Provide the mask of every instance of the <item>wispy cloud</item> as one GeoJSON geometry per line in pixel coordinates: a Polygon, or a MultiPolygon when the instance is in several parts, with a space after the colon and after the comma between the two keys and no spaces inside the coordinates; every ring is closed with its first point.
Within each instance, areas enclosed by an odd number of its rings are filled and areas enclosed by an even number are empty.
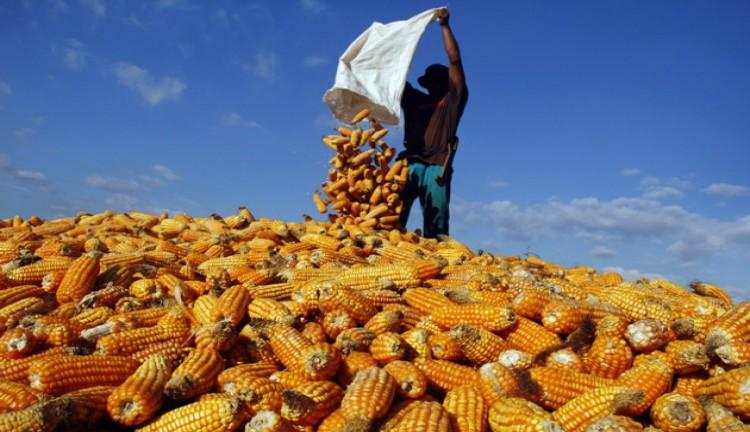
{"type": "Polygon", "coordinates": [[[13,133],[17,138],[21,140],[25,140],[31,137],[35,132],[36,131],[32,128],[28,127],[23,127],[25,128],[19,128],[14,130],[13,133]]]}
{"type": "Polygon", "coordinates": [[[24,184],[31,185],[43,190],[47,189],[49,185],[49,181],[46,175],[42,172],[19,168],[11,161],[9,157],[3,154],[0,154],[0,175],[8,177],[11,179],[24,184]]]}
{"type": "Polygon", "coordinates": [[[487,228],[487,233],[496,230],[496,235],[514,239],[546,239],[586,241],[598,244],[612,244],[639,241],[646,241],[676,257],[687,260],[709,255],[731,247],[746,250],[750,247],[750,215],[728,220],[714,219],[689,211],[678,205],[665,205],[658,201],[641,197],[622,197],[607,201],[591,197],[573,199],[566,202],[554,199],[538,204],[525,207],[507,200],[486,202],[475,202],[457,201],[452,207],[452,212],[461,224],[487,228]]]}
{"type": "Polygon", "coordinates": [[[299,5],[302,10],[307,13],[316,14],[323,12],[327,9],[327,5],[324,1],[320,0],[299,0],[299,5]]]}
{"type": "Polygon", "coordinates": [[[53,8],[55,11],[62,12],[66,12],[69,8],[67,4],[64,0],[53,0],[52,2],[53,8]]]}
{"type": "Polygon", "coordinates": [[[77,40],[72,38],[66,40],[60,45],[53,46],[53,50],[59,55],[66,67],[73,69],[78,69],[84,66],[89,56],[87,52],[84,44],[77,40]]]}
{"type": "Polygon", "coordinates": [[[153,78],[147,70],[132,64],[121,62],[115,66],[114,72],[119,82],[126,87],[138,92],[150,105],[156,105],[164,101],[173,100],[177,100],[187,85],[175,78],[168,76],[164,76],[157,79],[153,78]]]}
{"type": "Polygon", "coordinates": [[[275,76],[278,62],[277,55],[272,52],[261,52],[257,53],[253,62],[245,65],[245,69],[251,72],[258,77],[265,80],[273,80],[275,76]]]}
{"type": "Polygon", "coordinates": [[[163,9],[181,7],[185,7],[189,4],[187,0],[159,0],[156,2],[156,6],[163,9]]]}
{"type": "Polygon", "coordinates": [[[324,64],[328,61],[324,57],[317,55],[311,55],[307,57],[306,57],[304,61],[304,64],[308,66],[316,66],[324,64]]]}
{"type": "Polygon", "coordinates": [[[12,89],[8,83],[2,80],[0,80],[0,95],[5,96],[9,96],[13,94],[12,89]]]}
{"type": "Polygon", "coordinates": [[[491,181],[488,185],[489,187],[494,188],[500,189],[509,187],[510,186],[510,182],[502,180],[494,180],[496,181],[491,181]]]}
{"type": "Polygon", "coordinates": [[[135,180],[97,175],[91,175],[84,179],[85,184],[92,187],[112,192],[133,192],[137,191],[142,187],[135,180]]]}
{"type": "Polygon", "coordinates": [[[750,194],[750,188],[744,186],[725,183],[714,183],[703,189],[704,192],[709,194],[716,195],[724,197],[733,197],[742,196],[750,194]]]}
{"type": "Polygon", "coordinates": [[[240,114],[233,112],[223,115],[222,122],[225,126],[238,127],[257,128],[261,126],[257,122],[245,119],[240,114]]]}
{"type": "Polygon", "coordinates": [[[617,256],[617,252],[605,246],[601,245],[597,245],[592,249],[591,254],[596,257],[605,258],[611,258],[617,256]]]}
{"type": "Polygon", "coordinates": [[[83,6],[91,11],[95,16],[100,17],[105,17],[107,10],[105,2],[102,0],[80,0],[80,2],[83,6]]]}
{"type": "Polygon", "coordinates": [[[644,192],[643,197],[645,198],[658,200],[662,199],[673,198],[682,198],[684,193],[675,188],[670,186],[654,186],[649,188],[644,192]]]}
{"type": "Polygon", "coordinates": [[[635,168],[626,168],[621,171],[621,175],[626,176],[636,176],[640,174],[641,172],[639,169],[635,168]]]}
{"type": "Polygon", "coordinates": [[[160,164],[152,165],[151,169],[158,175],[169,181],[174,181],[179,179],[179,176],[170,168],[164,165],[160,164]]]}
{"type": "Polygon", "coordinates": [[[138,16],[134,14],[130,14],[125,18],[123,20],[124,23],[128,25],[142,29],[146,27],[138,16]]]}

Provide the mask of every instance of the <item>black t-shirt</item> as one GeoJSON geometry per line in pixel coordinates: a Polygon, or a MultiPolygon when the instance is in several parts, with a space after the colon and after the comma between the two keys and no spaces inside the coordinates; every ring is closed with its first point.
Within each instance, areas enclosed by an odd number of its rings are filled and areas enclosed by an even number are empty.
{"type": "Polygon", "coordinates": [[[448,144],[455,138],[458,125],[468,98],[468,91],[465,86],[459,90],[451,83],[448,91],[444,97],[438,100],[414,88],[407,82],[401,101],[401,105],[404,111],[404,140],[405,150],[400,156],[405,158],[430,164],[442,165],[448,154],[448,144]]]}

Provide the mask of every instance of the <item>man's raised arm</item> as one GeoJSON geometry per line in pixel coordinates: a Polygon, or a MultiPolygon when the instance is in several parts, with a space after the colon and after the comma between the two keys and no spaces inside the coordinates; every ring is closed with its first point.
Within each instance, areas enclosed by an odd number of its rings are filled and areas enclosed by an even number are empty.
{"type": "Polygon", "coordinates": [[[449,76],[452,83],[456,89],[463,90],[465,86],[465,80],[459,48],[457,42],[449,24],[450,13],[447,8],[443,8],[438,11],[437,16],[440,26],[445,48],[449,61],[449,76]]]}

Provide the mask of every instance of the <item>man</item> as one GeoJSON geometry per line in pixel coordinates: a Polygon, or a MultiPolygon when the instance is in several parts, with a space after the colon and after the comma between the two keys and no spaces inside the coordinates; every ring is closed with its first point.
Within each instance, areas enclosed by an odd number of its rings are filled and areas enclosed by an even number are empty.
{"type": "Polygon", "coordinates": [[[405,150],[398,156],[409,161],[409,173],[407,183],[401,197],[404,205],[400,220],[402,226],[406,227],[411,207],[415,199],[419,198],[424,218],[423,229],[423,236],[434,238],[440,235],[448,235],[449,227],[449,205],[452,170],[451,166],[457,140],[456,131],[468,97],[458,45],[449,24],[449,11],[444,8],[439,10],[437,18],[440,24],[442,36],[449,63],[449,67],[439,64],[430,65],[418,82],[428,93],[420,92],[407,82],[402,98],[401,105],[404,111],[404,142],[405,150]]]}

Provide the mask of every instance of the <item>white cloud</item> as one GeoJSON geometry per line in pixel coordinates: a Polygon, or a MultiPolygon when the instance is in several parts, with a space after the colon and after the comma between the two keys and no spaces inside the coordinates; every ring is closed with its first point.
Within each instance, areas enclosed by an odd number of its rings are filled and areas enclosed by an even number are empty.
{"type": "Polygon", "coordinates": [[[53,0],[53,6],[55,10],[61,12],[65,12],[68,10],[68,6],[66,2],[63,0],[53,0]]]}
{"type": "Polygon", "coordinates": [[[160,176],[167,180],[173,181],[179,179],[179,176],[170,168],[164,165],[160,164],[156,164],[151,166],[152,170],[160,176]]]}
{"type": "Polygon", "coordinates": [[[734,197],[738,196],[747,195],[750,193],[750,188],[744,186],[725,183],[714,183],[702,190],[705,192],[714,195],[725,197],[734,197]]]}
{"type": "Polygon", "coordinates": [[[97,175],[92,175],[85,178],[84,181],[88,186],[112,192],[134,192],[140,190],[141,186],[135,180],[97,175]]]}
{"type": "Polygon", "coordinates": [[[24,140],[28,138],[35,133],[35,129],[27,127],[25,128],[20,128],[13,131],[14,135],[19,139],[24,140]]]}
{"type": "Polygon", "coordinates": [[[71,69],[77,69],[81,67],[85,64],[88,55],[85,51],[85,45],[76,39],[68,39],[59,49],[60,54],[65,65],[71,69]]]}
{"type": "Polygon", "coordinates": [[[12,95],[12,90],[10,86],[6,81],[0,80],[0,95],[8,96],[12,95]]]}
{"type": "Polygon", "coordinates": [[[635,168],[626,168],[621,171],[621,175],[626,176],[636,176],[640,174],[641,172],[639,169],[635,168]]]}
{"type": "Polygon", "coordinates": [[[324,1],[320,0],[300,0],[299,4],[301,8],[304,12],[315,14],[321,13],[327,9],[327,5],[324,1]]]}
{"type": "Polygon", "coordinates": [[[639,270],[635,269],[627,269],[620,267],[612,266],[602,268],[602,272],[615,272],[620,274],[624,279],[631,280],[636,280],[641,278],[656,279],[670,279],[658,273],[644,273],[639,270]]]}
{"type": "Polygon", "coordinates": [[[143,29],[145,27],[142,21],[134,14],[130,14],[129,16],[123,19],[123,22],[128,25],[139,28],[143,29]]]}
{"type": "Polygon", "coordinates": [[[676,188],[669,186],[654,186],[649,188],[644,192],[643,197],[645,198],[659,200],[659,199],[674,198],[682,198],[684,194],[676,188]]]}
{"type": "Polygon", "coordinates": [[[136,209],[139,203],[138,198],[132,195],[121,193],[115,193],[105,199],[106,204],[112,207],[113,210],[118,211],[131,211],[136,209]]]}
{"type": "Polygon", "coordinates": [[[257,128],[261,126],[257,122],[245,119],[239,113],[232,112],[225,115],[222,120],[224,125],[228,126],[237,127],[257,128]]]}
{"type": "Polygon", "coordinates": [[[502,180],[497,180],[495,181],[491,181],[488,185],[493,188],[498,188],[498,189],[510,187],[510,182],[502,180]]]}
{"type": "Polygon", "coordinates": [[[151,105],[156,105],[164,101],[171,100],[177,100],[186,86],[183,82],[175,78],[167,76],[163,76],[157,80],[152,77],[148,71],[135,65],[123,62],[119,62],[115,68],[115,74],[119,82],[126,87],[136,91],[151,105]]]}
{"type": "Polygon", "coordinates": [[[183,7],[187,5],[187,4],[186,0],[157,0],[156,4],[158,8],[164,8],[183,7]]]}
{"type": "Polygon", "coordinates": [[[318,55],[311,55],[307,57],[306,57],[304,61],[304,64],[308,66],[316,66],[324,64],[327,60],[323,57],[318,55]]]}
{"type": "Polygon", "coordinates": [[[592,249],[591,254],[596,257],[605,258],[611,258],[617,256],[617,252],[605,246],[601,245],[597,245],[592,249]]]}
{"type": "Polygon", "coordinates": [[[275,76],[277,65],[277,57],[275,53],[269,52],[260,52],[256,54],[254,62],[244,65],[245,69],[251,72],[261,79],[272,80],[275,76]]]}
{"type": "Polygon", "coordinates": [[[98,17],[102,17],[106,15],[106,5],[103,0],[80,0],[80,3],[85,7],[89,9],[92,13],[98,17]]]}
{"type": "Polygon", "coordinates": [[[49,181],[45,174],[41,172],[17,168],[7,155],[0,154],[0,175],[8,176],[13,180],[23,183],[32,185],[46,191],[49,185],[49,181]]]}
{"type": "Polygon", "coordinates": [[[730,220],[720,220],[706,217],[689,211],[677,205],[666,205],[654,200],[641,197],[623,197],[608,201],[588,197],[575,199],[565,202],[553,199],[543,203],[524,207],[507,200],[487,202],[468,202],[456,200],[452,206],[452,212],[459,223],[497,230],[501,235],[517,239],[564,239],[594,241],[599,244],[645,240],[682,259],[692,259],[732,247],[744,250],[750,247],[750,215],[730,220]]]}

